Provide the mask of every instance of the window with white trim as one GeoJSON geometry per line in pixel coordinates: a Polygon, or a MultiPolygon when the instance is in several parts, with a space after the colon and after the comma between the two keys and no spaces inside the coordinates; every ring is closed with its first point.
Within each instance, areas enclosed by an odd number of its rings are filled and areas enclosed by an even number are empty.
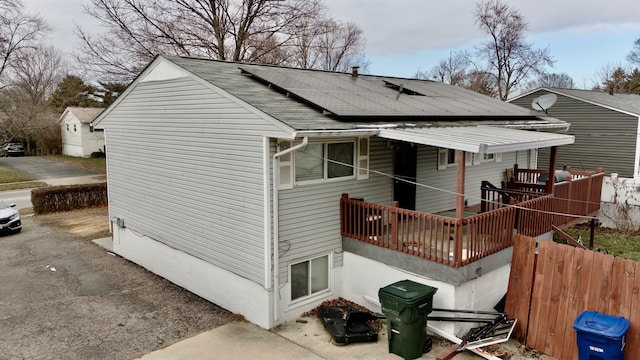
{"type": "Polygon", "coordinates": [[[289,273],[290,277],[291,295],[291,301],[295,301],[300,300],[329,289],[329,255],[322,256],[290,265],[289,273]]]}
{"type": "Polygon", "coordinates": [[[438,148],[438,170],[442,170],[448,168],[446,167],[452,166],[456,164],[456,150],[452,149],[442,148],[438,148]]]}
{"type": "MultiPolygon", "coordinates": [[[[326,141],[311,141],[305,146],[291,153],[285,154],[279,158],[279,189],[291,189],[295,183],[303,184],[337,180],[356,179],[360,180],[369,178],[369,137],[345,139],[326,141]]],[[[278,145],[278,152],[283,151],[297,144],[287,140],[279,140],[278,145]]]]}
{"type": "Polygon", "coordinates": [[[486,154],[482,154],[482,162],[501,162],[502,160],[502,154],[500,153],[484,153],[486,154]]]}
{"type": "Polygon", "coordinates": [[[313,142],[302,148],[295,151],[294,165],[295,171],[295,182],[298,183],[329,180],[339,178],[350,178],[354,177],[355,151],[355,141],[349,141],[347,142],[325,142],[321,143],[313,142]]]}

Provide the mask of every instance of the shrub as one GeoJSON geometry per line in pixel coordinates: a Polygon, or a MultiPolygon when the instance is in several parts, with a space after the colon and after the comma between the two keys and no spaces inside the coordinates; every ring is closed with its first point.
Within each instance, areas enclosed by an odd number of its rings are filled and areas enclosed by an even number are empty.
{"type": "Polygon", "coordinates": [[[106,183],[87,184],[81,185],[55,186],[33,189],[31,192],[31,200],[35,214],[43,214],[61,211],[68,211],[86,208],[95,207],[107,206],[108,202],[107,197],[107,187],[106,183]]]}
{"type": "Polygon", "coordinates": [[[101,150],[94,152],[91,153],[91,158],[104,158],[106,157],[106,153],[101,150]]]}

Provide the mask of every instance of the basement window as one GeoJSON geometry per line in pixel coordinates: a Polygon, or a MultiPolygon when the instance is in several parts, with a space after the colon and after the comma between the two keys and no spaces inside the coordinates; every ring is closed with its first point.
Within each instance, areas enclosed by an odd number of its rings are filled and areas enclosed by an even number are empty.
{"type": "Polygon", "coordinates": [[[329,290],[329,255],[325,255],[290,265],[289,273],[290,277],[291,295],[291,302],[304,299],[316,294],[329,290]]]}

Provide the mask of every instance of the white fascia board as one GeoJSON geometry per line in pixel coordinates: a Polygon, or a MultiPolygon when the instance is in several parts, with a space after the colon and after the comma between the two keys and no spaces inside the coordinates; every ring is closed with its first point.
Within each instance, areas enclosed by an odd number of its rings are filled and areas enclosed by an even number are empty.
{"type": "Polygon", "coordinates": [[[418,133],[411,133],[398,129],[384,129],[380,131],[380,137],[392,140],[399,140],[419,144],[443,148],[467,151],[467,152],[478,153],[480,150],[480,146],[475,144],[452,141],[450,139],[434,137],[426,137],[418,133]]]}

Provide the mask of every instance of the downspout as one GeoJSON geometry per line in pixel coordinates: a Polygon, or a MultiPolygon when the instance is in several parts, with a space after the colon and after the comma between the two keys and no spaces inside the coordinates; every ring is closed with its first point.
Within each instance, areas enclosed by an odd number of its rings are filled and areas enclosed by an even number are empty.
{"type": "Polygon", "coordinates": [[[272,163],[273,169],[272,173],[273,175],[273,198],[272,202],[273,206],[273,275],[274,301],[273,309],[274,311],[274,323],[278,320],[279,309],[278,305],[279,301],[278,297],[279,293],[279,225],[278,227],[279,219],[278,186],[279,182],[279,165],[276,169],[277,159],[280,157],[304,147],[308,144],[308,137],[304,137],[301,143],[295,146],[274,154],[272,163]]]}

